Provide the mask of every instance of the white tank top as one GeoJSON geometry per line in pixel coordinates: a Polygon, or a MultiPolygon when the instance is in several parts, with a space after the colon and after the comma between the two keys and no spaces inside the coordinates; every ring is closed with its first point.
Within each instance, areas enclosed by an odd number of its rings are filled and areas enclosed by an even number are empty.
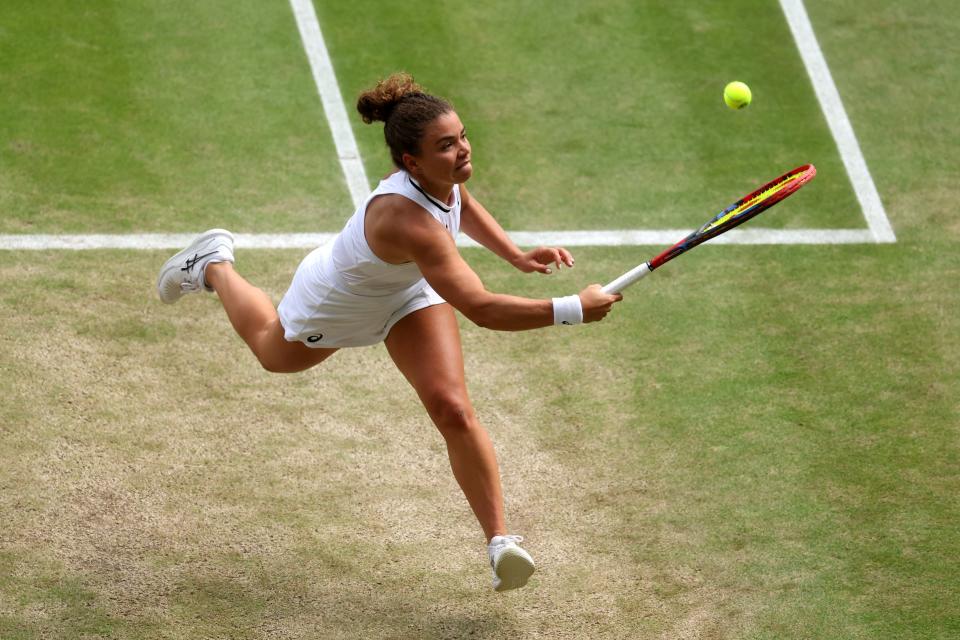
{"type": "Polygon", "coordinates": [[[417,203],[442,225],[455,240],[459,231],[461,207],[461,199],[458,185],[454,185],[451,204],[444,203],[430,195],[405,171],[398,171],[380,182],[378,186],[355,212],[335,239],[327,257],[327,272],[332,271],[340,284],[353,294],[365,296],[388,296],[426,285],[422,274],[414,262],[396,265],[385,262],[376,256],[370,248],[365,237],[364,224],[367,207],[374,198],[388,194],[401,195],[417,203]]]}

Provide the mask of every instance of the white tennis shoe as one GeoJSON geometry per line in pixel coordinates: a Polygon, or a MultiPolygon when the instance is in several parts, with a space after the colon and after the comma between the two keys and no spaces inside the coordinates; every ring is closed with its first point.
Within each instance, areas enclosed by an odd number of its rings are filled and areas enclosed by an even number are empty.
{"type": "Polygon", "coordinates": [[[208,264],[219,262],[234,262],[234,238],[230,232],[222,229],[211,229],[197,236],[189,246],[166,261],[160,271],[157,286],[159,297],[165,303],[175,303],[183,294],[213,290],[204,282],[204,271],[208,264]]]}
{"type": "Polygon", "coordinates": [[[535,570],[535,565],[531,556],[517,544],[524,539],[517,535],[493,536],[488,546],[488,554],[493,572],[493,590],[500,592],[523,587],[535,570]]]}

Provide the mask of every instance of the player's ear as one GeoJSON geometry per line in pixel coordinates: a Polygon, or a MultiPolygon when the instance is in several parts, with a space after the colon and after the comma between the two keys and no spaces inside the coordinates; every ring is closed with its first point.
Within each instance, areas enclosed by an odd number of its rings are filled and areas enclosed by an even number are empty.
{"type": "Polygon", "coordinates": [[[415,157],[408,153],[404,153],[401,158],[403,164],[405,169],[408,173],[415,174],[419,166],[417,161],[415,157]]]}

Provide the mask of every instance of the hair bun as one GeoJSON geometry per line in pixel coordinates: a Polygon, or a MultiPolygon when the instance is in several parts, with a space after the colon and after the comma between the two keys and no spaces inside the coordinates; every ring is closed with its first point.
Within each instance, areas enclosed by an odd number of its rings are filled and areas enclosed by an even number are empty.
{"type": "Polygon", "coordinates": [[[423,93],[421,86],[414,81],[411,75],[405,72],[399,72],[379,81],[373,89],[364,92],[358,97],[357,109],[366,125],[376,121],[386,122],[396,105],[407,95],[423,93]]]}
{"type": "Polygon", "coordinates": [[[360,94],[356,107],[364,122],[368,124],[378,121],[383,122],[384,137],[391,154],[395,166],[401,169],[405,168],[403,156],[407,154],[416,155],[420,153],[420,144],[427,126],[443,114],[453,111],[452,105],[445,99],[425,93],[407,72],[399,72],[379,81],[373,88],[360,94]]]}

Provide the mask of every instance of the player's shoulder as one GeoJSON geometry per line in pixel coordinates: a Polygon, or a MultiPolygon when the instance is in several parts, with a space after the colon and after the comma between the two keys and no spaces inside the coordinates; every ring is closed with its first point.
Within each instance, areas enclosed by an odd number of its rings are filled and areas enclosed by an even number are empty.
{"type": "Polygon", "coordinates": [[[385,194],[375,198],[369,205],[367,211],[368,230],[372,231],[375,235],[395,245],[418,245],[442,242],[445,235],[443,227],[419,204],[399,194],[385,194]]]}
{"type": "Polygon", "coordinates": [[[379,224],[390,226],[408,224],[421,224],[432,219],[428,211],[407,196],[397,193],[385,193],[374,197],[367,206],[366,216],[368,220],[372,218],[379,224]]]}

